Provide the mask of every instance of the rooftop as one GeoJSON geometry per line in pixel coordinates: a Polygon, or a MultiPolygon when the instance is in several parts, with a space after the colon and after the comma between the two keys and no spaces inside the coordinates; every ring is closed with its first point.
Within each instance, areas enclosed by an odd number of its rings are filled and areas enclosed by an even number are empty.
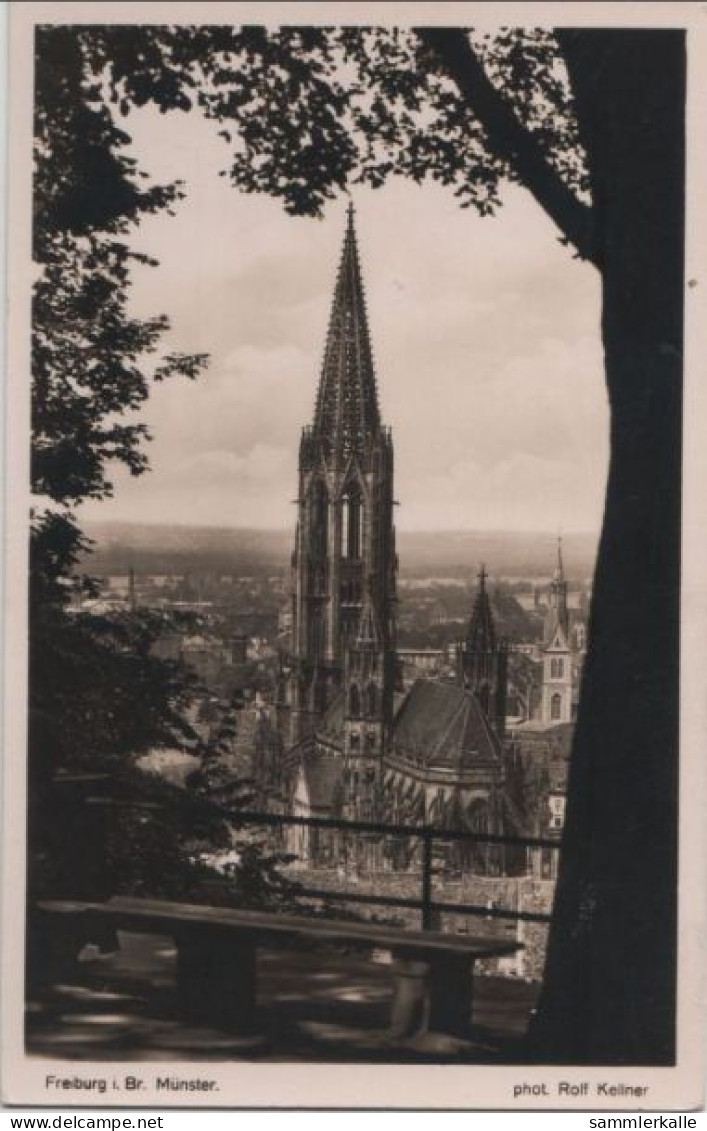
{"type": "Polygon", "coordinates": [[[500,752],[497,741],[474,694],[453,684],[420,679],[415,682],[397,714],[394,730],[393,748],[400,753],[420,756],[428,764],[458,764],[460,760],[472,767],[475,762],[487,764],[499,758],[500,752]]]}

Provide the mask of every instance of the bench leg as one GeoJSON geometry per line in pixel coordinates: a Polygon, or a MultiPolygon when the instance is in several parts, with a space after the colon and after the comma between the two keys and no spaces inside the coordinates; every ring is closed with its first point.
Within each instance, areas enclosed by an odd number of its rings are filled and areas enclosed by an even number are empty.
{"type": "Polygon", "coordinates": [[[394,956],[392,968],[393,980],[393,998],[391,1010],[390,1036],[394,1038],[409,1038],[426,1031],[429,1011],[429,966],[427,962],[394,956]]]}
{"type": "Polygon", "coordinates": [[[430,965],[430,994],[429,1029],[434,1032],[442,1032],[459,1039],[468,1039],[471,1031],[473,1002],[473,959],[466,956],[450,955],[443,958],[435,958],[430,965]]]}
{"type": "Polygon", "coordinates": [[[224,1029],[235,1035],[247,1037],[256,1035],[256,954],[254,942],[202,930],[198,932],[186,932],[177,938],[177,987],[180,1013],[186,1020],[224,1029]]]}
{"type": "Polygon", "coordinates": [[[100,935],[97,925],[89,916],[81,912],[59,913],[33,911],[28,915],[26,939],[26,964],[28,985],[46,986],[59,982],[73,982],[82,975],[79,957],[84,947],[100,935]]]}
{"type": "Polygon", "coordinates": [[[419,1036],[427,1032],[440,1033],[460,1039],[468,1039],[471,1027],[472,1005],[473,960],[466,956],[449,955],[423,960],[394,955],[393,967],[394,993],[391,1014],[390,1036],[396,1038],[419,1036]]]}

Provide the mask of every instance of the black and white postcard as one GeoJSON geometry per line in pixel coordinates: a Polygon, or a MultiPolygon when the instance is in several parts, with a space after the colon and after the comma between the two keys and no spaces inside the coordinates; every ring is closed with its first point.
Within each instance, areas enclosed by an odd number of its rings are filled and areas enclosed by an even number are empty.
{"type": "Polygon", "coordinates": [[[703,1103],[707,577],[707,219],[707,16],[697,3],[11,3],[5,570],[3,858],[3,1102],[16,1105],[691,1110],[703,1103]]]}

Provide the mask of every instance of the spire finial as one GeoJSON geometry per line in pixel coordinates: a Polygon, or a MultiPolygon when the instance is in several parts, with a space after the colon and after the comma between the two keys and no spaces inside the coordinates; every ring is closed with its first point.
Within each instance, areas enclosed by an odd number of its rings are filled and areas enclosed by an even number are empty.
{"type": "Polygon", "coordinates": [[[486,564],[482,562],[480,565],[479,571],[477,575],[479,583],[479,589],[484,592],[485,589],[485,583],[488,576],[485,565],[486,564]]]}
{"type": "Polygon", "coordinates": [[[347,216],[345,238],[344,256],[346,247],[352,240],[355,241],[355,208],[352,197],[349,197],[347,208],[347,216]]]}

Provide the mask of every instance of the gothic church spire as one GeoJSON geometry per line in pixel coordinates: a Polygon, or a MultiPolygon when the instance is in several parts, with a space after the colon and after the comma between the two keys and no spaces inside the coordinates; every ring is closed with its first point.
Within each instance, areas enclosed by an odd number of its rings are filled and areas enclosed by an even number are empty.
{"type": "Polygon", "coordinates": [[[341,464],[352,454],[361,454],[368,439],[380,430],[380,416],[363,287],[356,240],[353,205],[350,204],[342,254],[336,284],[315,411],[313,433],[321,444],[327,457],[333,456],[341,464]]]}
{"type": "Polygon", "coordinates": [[[561,535],[558,535],[557,560],[557,565],[554,574],[553,580],[561,582],[564,582],[564,570],[562,552],[562,539],[561,535]]]}
{"type": "Polygon", "coordinates": [[[477,655],[494,652],[496,646],[495,631],[489,597],[486,588],[487,572],[482,563],[478,576],[478,587],[468,628],[467,643],[467,650],[471,653],[477,655]]]}
{"type": "Polygon", "coordinates": [[[546,643],[551,640],[559,625],[567,641],[569,637],[568,585],[565,578],[562,551],[562,538],[558,535],[557,564],[550,585],[549,604],[545,635],[546,643]]]}
{"type": "Polygon", "coordinates": [[[497,640],[490,600],[486,587],[487,572],[482,564],[478,576],[478,586],[465,643],[460,649],[460,678],[462,685],[475,694],[498,737],[502,740],[504,733],[507,684],[507,647],[505,642],[497,640]]]}
{"type": "MultiPolygon", "coordinates": [[[[395,672],[394,641],[396,553],[393,517],[393,448],[391,432],[381,424],[353,214],[350,206],[335,288],[330,322],[312,426],[304,428],[300,445],[297,505],[298,517],[292,567],[294,678],[288,691],[292,742],[314,732],[326,708],[350,676],[354,685],[354,701],[359,693],[359,674],[370,690],[369,721],[376,717],[378,753],[388,718],[395,672]]],[[[368,733],[364,755],[372,758],[374,750],[368,733]]]]}

